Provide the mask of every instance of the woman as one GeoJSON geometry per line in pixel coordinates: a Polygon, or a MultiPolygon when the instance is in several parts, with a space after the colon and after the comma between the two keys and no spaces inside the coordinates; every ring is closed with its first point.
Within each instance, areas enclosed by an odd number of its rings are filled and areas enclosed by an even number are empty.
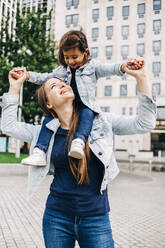
{"type": "MultiPolygon", "coordinates": [[[[68,161],[68,150],[77,125],[78,117],[78,113],[73,104],[74,96],[72,89],[62,81],[56,78],[47,80],[39,90],[38,95],[39,103],[44,111],[53,115],[54,119],[47,124],[47,128],[53,131],[54,133],[51,139],[47,153],[47,167],[30,167],[28,187],[29,197],[49,172],[55,175],[50,188],[50,192],[47,201],[43,219],[43,234],[46,248],[69,248],[74,247],[75,240],[77,240],[81,248],[113,248],[114,246],[108,213],[110,212],[107,190],[107,184],[115,178],[119,171],[114,157],[113,148],[113,133],[119,135],[125,135],[139,133],[145,133],[152,130],[155,126],[156,120],[156,106],[154,102],[151,98],[151,91],[147,78],[144,64],[140,70],[131,70],[125,68],[126,72],[136,78],[137,85],[139,93],[139,110],[137,116],[120,116],[109,113],[101,113],[96,116],[93,123],[93,127],[86,146],[85,153],[85,159],[78,162],[73,159],[68,161]]],[[[35,126],[30,124],[17,122],[18,95],[21,87],[26,77],[25,73],[21,78],[16,80],[12,78],[10,72],[9,77],[10,85],[9,92],[3,96],[2,122],[2,131],[12,136],[31,143],[31,152],[39,135],[40,125],[35,126]]]]}

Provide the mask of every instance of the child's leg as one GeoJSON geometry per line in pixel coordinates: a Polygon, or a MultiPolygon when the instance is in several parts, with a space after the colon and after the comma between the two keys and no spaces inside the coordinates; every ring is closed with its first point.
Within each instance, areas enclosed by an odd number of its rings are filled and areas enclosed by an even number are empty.
{"type": "Polygon", "coordinates": [[[44,121],[43,121],[40,133],[38,138],[37,143],[35,147],[36,149],[36,147],[45,152],[46,153],[48,148],[51,137],[53,133],[53,131],[52,131],[46,127],[46,124],[52,120],[54,118],[50,116],[47,117],[45,117],[44,121]]]}
{"type": "Polygon", "coordinates": [[[82,107],[80,111],[79,118],[78,127],[76,132],[73,138],[73,140],[77,138],[79,138],[83,140],[85,144],[88,139],[90,133],[92,129],[94,117],[95,117],[95,113],[90,109],[86,107],[83,108],[82,107]]]}
{"type": "Polygon", "coordinates": [[[85,144],[91,131],[95,114],[92,110],[86,107],[82,107],[84,108],[81,108],[79,118],[78,127],[76,132],[73,138],[71,146],[69,153],[69,156],[79,159],[81,159],[82,158],[84,154],[83,150],[85,146],[85,144]]]}
{"type": "Polygon", "coordinates": [[[46,126],[47,123],[51,120],[52,120],[52,117],[45,117],[45,118],[42,125],[38,140],[36,145],[34,148],[33,152],[30,156],[26,158],[21,161],[21,164],[25,165],[36,166],[46,166],[46,154],[53,131],[49,130],[46,126]]]}

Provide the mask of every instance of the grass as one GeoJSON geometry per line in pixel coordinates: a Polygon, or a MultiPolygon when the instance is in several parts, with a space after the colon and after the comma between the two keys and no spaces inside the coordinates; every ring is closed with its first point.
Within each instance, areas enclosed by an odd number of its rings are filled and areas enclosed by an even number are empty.
{"type": "Polygon", "coordinates": [[[22,159],[28,156],[27,154],[20,154],[20,158],[16,158],[15,155],[15,153],[0,152],[0,163],[20,163],[22,159]]]}

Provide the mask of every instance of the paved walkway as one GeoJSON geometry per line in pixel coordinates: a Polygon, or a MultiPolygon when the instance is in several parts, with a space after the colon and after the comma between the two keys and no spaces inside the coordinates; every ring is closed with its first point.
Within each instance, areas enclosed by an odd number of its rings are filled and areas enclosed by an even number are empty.
{"type": "MultiPolygon", "coordinates": [[[[110,215],[115,243],[115,248],[165,248],[165,173],[155,172],[151,174],[146,173],[147,176],[142,176],[142,172],[135,172],[130,174],[127,170],[123,170],[120,174],[109,187],[109,197],[112,211],[110,215]]],[[[41,227],[41,223],[45,202],[49,189],[49,187],[52,177],[48,176],[30,202],[26,201],[25,197],[27,178],[25,175],[2,175],[0,170],[0,248],[44,248],[41,227]]]]}

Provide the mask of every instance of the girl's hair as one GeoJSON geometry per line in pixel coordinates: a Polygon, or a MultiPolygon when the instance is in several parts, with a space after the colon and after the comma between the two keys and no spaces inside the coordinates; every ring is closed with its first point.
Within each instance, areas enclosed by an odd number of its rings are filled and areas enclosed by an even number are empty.
{"type": "Polygon", "coordinates": [[[63,51],[67,51],[69,50],[77,47],[81,52],[85,53],[84,60],[84,64],[88,62],[90,59],[90,54],[87,41],[86,35],[81,31],[73,30],[71,30],[64,34],[61,39],[59,44],[58,59],[59,63],[64,66],[68,66],[67,65],[64,58],[63,51]],[[86,50],[87,48],[88,50],[86,50]]]}
{"type": "MultiPolygon", "coordinates": [[[[78,184],[85,184],[89,183],[88,170],[88,165],[90,157],[89,154],[90,154],[89,149],[89,145],[87,141],[85,147],[84,152],[84,156],[81,160],[75,159],[71,157],[67,157],[69,158],[69,164],[73,175],[77,181],[78,184]]],[[[37,93],[38,102],[45,114],[50,116],[51,115],[56,118],[58,118],[58,117],[55,111],[47,108],[47,103],[48,99],[45,90],[45,84],[47,81],[43,83],[41,87],[37,89],[36,93],[37,93]]],[[[77,105],[73,104],[73,112],[70,125],[70,130],[68,134],[68,151],[70,150],[72,139],[77,129],[79,117],[79,109],[75,106],[77,105]]]]}

